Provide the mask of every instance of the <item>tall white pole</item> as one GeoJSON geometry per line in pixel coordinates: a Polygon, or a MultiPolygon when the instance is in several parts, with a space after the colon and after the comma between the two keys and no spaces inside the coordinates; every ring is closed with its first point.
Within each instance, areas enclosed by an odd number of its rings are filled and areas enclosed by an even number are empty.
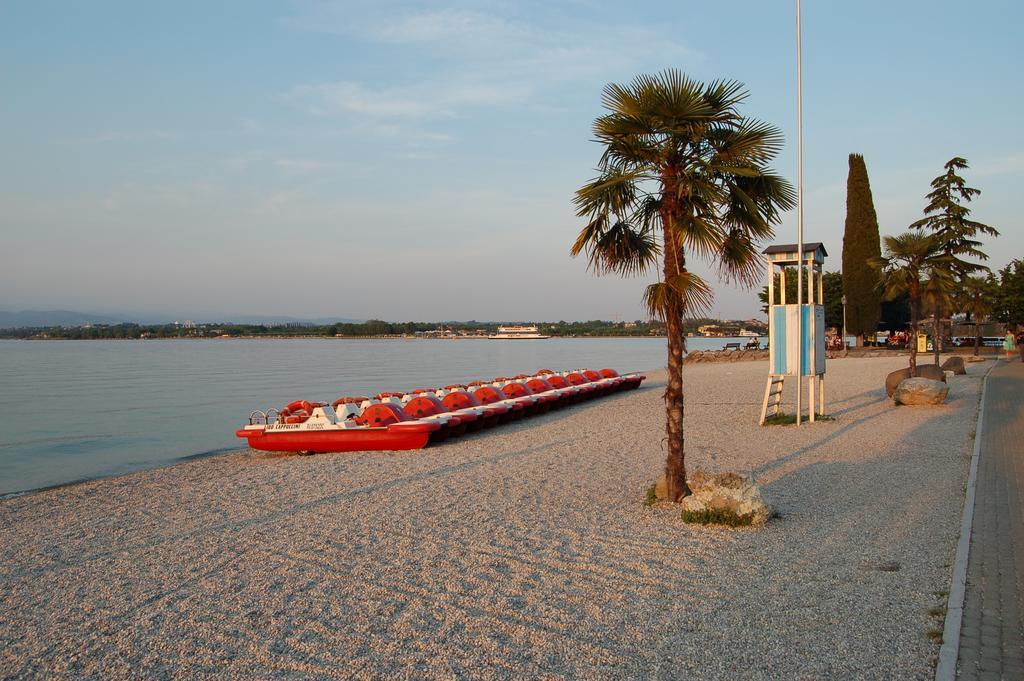
{"type": "Polygon", "coordinates": [[[797,372],[796,421],[797,426],[801,425],[802,410],[803,362],[802,364],[804,342],[803,333],[803,273],[804,269],[803,252],[803,144],[802,111],[802,64],[801,41],[801,0],[796,0],[797,73],[798,157],[798,209],[797,221],[798,289],[797,296],[798,310],[796,328],[796,333],[798,345],[797,360],[797,372]]]}

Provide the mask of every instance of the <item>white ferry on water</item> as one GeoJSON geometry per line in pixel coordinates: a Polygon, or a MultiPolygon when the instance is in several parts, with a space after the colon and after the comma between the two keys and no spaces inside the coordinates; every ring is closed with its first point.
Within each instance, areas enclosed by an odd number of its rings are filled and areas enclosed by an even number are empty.
{"type": "Polygon", "coordinates": [[[526,326],[514,325],[512,326],[499,326],[496,334],[487,336],[488,339],[499,340],[526,339],[547,339],[551,336],[539,334],[537,326],[526,326]]]}

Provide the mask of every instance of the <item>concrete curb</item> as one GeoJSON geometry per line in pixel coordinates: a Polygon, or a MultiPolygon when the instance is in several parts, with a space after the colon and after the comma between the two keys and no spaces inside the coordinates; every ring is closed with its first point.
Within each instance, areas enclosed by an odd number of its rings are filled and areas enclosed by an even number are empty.
{"type": "Polygon", "coordinates": [[[999,362],[998,357],[983,377],[978,416],[969,475],[964,503],[961,527],[949,592],[943,635],[943,642],[940,648],[935,674],[936,681],[955,681],[957,674],[957,666],[969,554],[975,503],[977,476],[981,446],[986,391],[988,377],[999,362]]]}

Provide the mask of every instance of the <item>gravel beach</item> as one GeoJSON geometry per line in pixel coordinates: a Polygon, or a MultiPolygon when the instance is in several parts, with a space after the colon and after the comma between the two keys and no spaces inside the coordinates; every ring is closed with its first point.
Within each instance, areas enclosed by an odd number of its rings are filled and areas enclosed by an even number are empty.
{"type": "Polygon", "coordinates": [[[685,368],[687,467],[753,472],[780,516],[763,528],[732,530],[684,525],[676,508],[643,506],[643,497],[663,466],[663,372],[652,372],[642,388],[414,452],[283,456],[247,451],[0,500],[0,677],[178,678],[195,676],[337,678],[678,678],[722,679],[930,678],[939,646],[926,633],[943,625],[929,610],[945,605],[975,427],[981,377],[991,362],[969,366],[969,375],[952,377],[948,402],[936,407],[895,407],[884,397],[884,375],[907,364],[905,357],[830,360],[826,380],[827,409],[836,420],[801,426],[757,427],[767,362],[692,365],[685,368]]]}

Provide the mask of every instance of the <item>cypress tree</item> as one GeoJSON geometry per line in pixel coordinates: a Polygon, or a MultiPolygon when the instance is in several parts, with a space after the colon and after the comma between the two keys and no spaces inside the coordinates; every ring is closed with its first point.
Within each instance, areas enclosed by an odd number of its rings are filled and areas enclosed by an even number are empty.
{"type": "Polygon", "coordinates": [[[847,211],[843,242],[842,265],[843,292],[847,300],[846,310],[847,332],[856,336],[858,346],[863,344],[864,335],[875,332],[880,321],[882,293],[879,283],[879,272],[868,264],[870,259],[881,257],[879,228],[864,160],[861,154],[850,154],[847,188],[847,211]]]}

